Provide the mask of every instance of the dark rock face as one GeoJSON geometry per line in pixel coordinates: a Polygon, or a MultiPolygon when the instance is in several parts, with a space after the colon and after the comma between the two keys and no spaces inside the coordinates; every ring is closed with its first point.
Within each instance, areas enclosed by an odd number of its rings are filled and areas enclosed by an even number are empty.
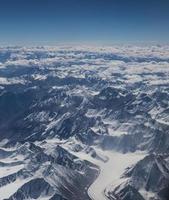
{"type": "Polygon", "coordinates": [[[54,190],[53,189],[50,185],[50,184],[45,181],[45,180],[41,178],[37,178],[30,181],[25,184],[14,194],[9,198],[9,200],[18,199],[23,200],[27,198],[37,199],[37,198],[45,196],[50,196],[54,194],[54,190]]]}
{"type": "Polygon", "coordinates": [[[124,188],[128,187],[129,185],[134,188],[138,191],[144,189],[144,190],[149,192],[154,193],[157,199],[163,198],[166,199],[167,193],[167,189],[169,181],[169,166],[167,161],[169,157],[166,154],[165,156],[152,154],[146,157],[142,160],[137,163],[133,168],[129,169],[125,172],[124,177],[126,177],[130,178],[130,179],[124,188]],[[165,195],[162,198],[161,194],[165,195]]]}
{"type": "Polygon", "coordinates": [[[113,193],[109,193],[109,199],[113,200],[116,199],[131,200],[135,199],[140,200],[144,200],[144,199],[137,190],[133,187],[129,185],[127,185],[127,186],[119,190],[118,186],[113,193]]]}

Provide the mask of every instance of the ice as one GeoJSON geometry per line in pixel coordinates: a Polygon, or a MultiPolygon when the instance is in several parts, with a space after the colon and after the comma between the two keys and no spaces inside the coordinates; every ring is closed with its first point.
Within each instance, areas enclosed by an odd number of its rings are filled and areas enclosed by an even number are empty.
{"type": "Polygon", "coordinates": [[[19,165],[7,167],[3,166],[5,167],[0,167],[0,178],[3,177],[4,177],[17,172],[23,168],[24,168],[24,165],[22,164],[20,165],[19,165]]]}
{"type": "Polygon", "coordinates": [[[114,136],[119,136],[126,135],[129,134],[125,131],[115,130],[111,128],[108,128],[108,131],[109,135],[114,136]]]}
{"type": "Polygon", "coordinates": [[[7,199],[12,195],[21,187],[26,183],[29,181],[30,181],[30,179],[26,179],[22,180],[24,179],[20,180],[22,179],[17,179],[16,181],[4,186],[0,188],[0,200],[7,199]]]}
{"type": "Polygon", "coordinates": [[[144,189],[140,189],[139,191],[142,196],[143,196],[145,200],[151,200],[155,195],[153,192],[149,191],[145,191],[144,189]]]}
{"type": "Polygon", "coordinates": [[[117,181],[121,181],[121,179],[120,178],[125,169],[126,168],[134,164],[144,157],[145,155],[146,154],[138,153],[127,153],[125,154],[117,152],[109,151],[105,151],[101,153],[103,154],[103,153],[109,158],[108,162],[102,162],[98,161],[94,164],[97,164],[100,168],[100,174],[90,187],[89,186],[88,193],[89,195],[92,200],[104,200],[108,199],[105,196],[104,191],[106,188],[107,187],[113,185],[113,183],[117,183],[117,181]]]}

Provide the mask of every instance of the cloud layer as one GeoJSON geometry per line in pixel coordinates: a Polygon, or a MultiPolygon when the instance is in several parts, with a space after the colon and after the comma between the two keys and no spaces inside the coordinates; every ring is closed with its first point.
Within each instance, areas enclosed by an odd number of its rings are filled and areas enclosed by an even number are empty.
{"type": "Polygon", "coordinates": [[[29,81],[26,77],[30,69],[32,69],[31,78],[35,80],[44,80],[49,76],[63,78],[67,77],[82,78],[98,78],[111,84],[117,85],[118,81],[123,85],[129,85],[139,83],[143,83],[148,86],[153,85],[157,86],[162,85],[169,85],[169,46],[165,45],[157,45],[155,46],[115,46],[111,47],[81,46],[69,46],[47,47],[38,47],[30,48],[22,47],[0,48],[0,85],[19,84],[17,83],[24,84],[29,81]],[[19,76],[16,72],[20,71],[19,76]],[[46,69],[47,73],[43,74],[46,69]]]}

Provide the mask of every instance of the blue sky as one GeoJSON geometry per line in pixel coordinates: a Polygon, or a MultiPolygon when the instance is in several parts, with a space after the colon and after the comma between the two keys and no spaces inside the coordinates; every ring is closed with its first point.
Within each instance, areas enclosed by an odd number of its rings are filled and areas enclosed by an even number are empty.
{"type": "Polygon", "coordinates": [[[148,42],[169,42],[169,0],[0,0],[0,45],[23,44],[41,44],[74,43],[98,43],[109,44],[113,43],[148,42]]]}

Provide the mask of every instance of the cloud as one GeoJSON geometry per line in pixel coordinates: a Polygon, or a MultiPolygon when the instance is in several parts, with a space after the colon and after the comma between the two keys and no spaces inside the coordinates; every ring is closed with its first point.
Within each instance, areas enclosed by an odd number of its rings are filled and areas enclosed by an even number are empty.
{"type": "MultiPolygon", "coordinates": [[[[165,45],[151,46],[136,46],[132,45],[128,46],[121,45],[121,46],[98,47],[94,46],[76,46],[68,47],[64,46],[50,47],[38,47],[28,48],[24,47],[18,48],[19,47],[11,48],[0,48],[0,69],[11,68],[15,67],[22,71],[23,67],[30,67],[35,69],[34,71],[30,72],[33,79],[44,80],[49,76],[64,78],[71,77],[82,79],[91,78],[97,78],[111,84],[115,84],[119,81],[124,84],[133,84],[139,82],[149,85],[157,85],[168,84],[169,76],[169,46],[165,45]],[[47,75],[43,73],[46,70],[47,75]]],[[[0,84],[18,83],[22,82],[15,77],[16,73],[15,73],[14,77],[9,78],[1,76],[0,84]]],[[[20,80],[24,80],[24,79],[28,72],[24,72],[20,80]]],[[[23,83],[27,81],[22,81],[23,83]]]]}

